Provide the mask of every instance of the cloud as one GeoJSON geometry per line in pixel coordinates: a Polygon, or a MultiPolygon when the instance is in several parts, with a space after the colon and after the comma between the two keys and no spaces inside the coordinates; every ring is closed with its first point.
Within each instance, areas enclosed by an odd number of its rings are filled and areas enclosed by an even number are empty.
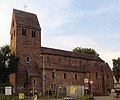
{"type": "Polygon", "coordinates": [[[88,48],[92,48],[95,49],[102,59],[109,64],[111,68],[113,67],[112,63],[112,59],[117,58],[120,54],[119,50],[118,52],[110,50],[113,47],[109,48],[108,48],[109,46],[104,45],[106,44],[101,44],[100,42],[89,37],[83,36],[77,34],[69,35],[56,35],[58,34],[54,35],[54,38],[53,36],[45,37],[44,38],[42,42],[42,45],[47,47],[59,49],[71,51],[76,47],[88,48]]]}
{"type": "MultiPolygon", "coordinates": [[[[97,16],[98,17],[103,16],[107,14],[120,13],[120,4],[117,0],[116,2],[112,1],[112,2],[107,3],[109,2],[106,3],[105,1],[103,6],[101,3],[100,1],[100,4],[102,5],[98,5],[98,7],[92,7],[98,4],[97,3],[94,5],[90,4],[87,9],[88,10],[83,10],[85,9],[83,6],[83,9],[81,5],[79,8],[72,9],[75,10],[74,13],[74,17],[77,18],[95,17],[97,16]],[[90,7],[94,9],[89,9],[90,7]]],[[[98,2],[99,4],[99,1],[98,2]]]]}
{"type": "Polygon", "coordinates": [[[105,51],[105,49],[103,53],[103,51],[101,52],[100,50],[100,55],[101,53],[100,57],[104,60],[106,61],[104,62],[108,62],[108,63],[112,69],[113,67],[112,59],[117,59],[119,56],[120,58],[119,54],[120,56],[120,52],[105,51]]]}
{"type": "Polygon", "coordinates": [[[79,46],[80,47],[88,47],[88,48],[92,46],[93,47],[95,47],[96,44],[94,40],[90,39],[90,38],[75,34],[71,35],[57,35],[57,33],[54,37],[50,36],[49,35],[49,39],[48,37],[44,37],[42,44],[43,45],[45,45],[49,47],[53,47],[54,49],[54,47],[60,49],[70,50],[74,49],[74,48],[79,46]]]}
{"type": "Polygon", "coordinates": [[[50,0],[52,1],[46,0],[41,0],[37,1],[27,0],[22,1],[20,0],[7,0],[9,1],[2,0],[0,4],[0,10],[1,14],[0,19],[1,24],[0,37],[0,41],[1,39],[0,45],[7,44],[5,43],[10,43],[9,40],[11,20],[12,11],[13,7],[19,9],[23,10],[24,8],[24,4],[28,6],[26,10],[26,11],[37,14],[38,17],[42,28],[42,45],[44,46],[61,49],[71,50],[77,46],[84,47],[93,48],[99,52],[102,58],[109,61],[113,58],[119,56],[119,52],[118,52],[120,47],[119,44],[120,37],[119,33],[120,33],[119,27],[120,21],[119,23],[120,11],[120,2],[111,0],[110,2],[106,1],[98,1],[94,2],[94,1],[95,0],[86,2],[79,0],[50,0]]]}
{"type": "MultiPolygon", "coordinates": [[[[43,32],[46,33],[53,33],[53,30],[55,33],[57,29],[58,31],[62,26],[63,28],[63,25],[70,22],[71,20],[71,16],[70,18],[71,14],[71,10],[70,7],[72,3],[72,0],[63,0],[57,1],[59,0],[55,1],[57,0],[51,0],[49,3],[49,0],[43,1],[45,0],[43,0],[42,4],[39,4],[39,8],[40,9],[36,9],[32,7],[37,14],[39,19],[40,19],[40,21],[42,24],[43,32]]],[[[31,10],[31,6],[29,6],[30,8],[31,10]]],[[[38,5],[36,5],[37,6],[38,8],[38,5]]]]}

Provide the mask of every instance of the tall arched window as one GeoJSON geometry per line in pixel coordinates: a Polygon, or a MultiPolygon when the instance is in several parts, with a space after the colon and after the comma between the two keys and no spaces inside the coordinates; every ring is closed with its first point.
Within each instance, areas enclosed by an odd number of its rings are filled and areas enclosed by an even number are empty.
{"type": "Polygon", "coordinates": [[[26,29],[24,27],[22,30],[22,35],[25,35],[26,37],[26,29]]]}
{"type": "Polygon", "coordinates": [[[98,73],[96,71],[96,79],[98,79],[98,73]]]}
{"type": "Polygon", "coordinates": [[[46,63],[50,63],[50,58],[48,56],[47,59],[46,63]]]}
{"type": "Polygon", "coordinates": [[[77,81],[77,74],[75,74],[75,78],[77,81]]]}
{"type": "Polygon", "coordinates": [[[64,79],[67,79],[66,74],[65,72],[64,75],[64,79]]]}

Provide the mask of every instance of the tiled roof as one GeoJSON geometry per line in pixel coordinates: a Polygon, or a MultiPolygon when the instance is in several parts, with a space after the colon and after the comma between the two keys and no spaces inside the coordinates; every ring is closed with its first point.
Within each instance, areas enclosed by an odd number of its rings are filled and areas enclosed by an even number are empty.
{"type": "Polygon", "coordinates": [[[16,22],[17,26],[23,26],[28,28],[32,28],[33,30],[33,28],[39,30],[40,30],[40,27],[38,19],[36,14],[31,13],[19,10],[13,9],[13,15],[15,15],[16,22]]]}
{"type": "Polygon", "coordinates": [[[49,64],[51,65],[47,64],[46,66],[45,64],[45,69],[49,70],[53,70],[56,69],[58,71],[67,71],[71,72],[69,71],[74,72],[81,72],[79,73],[89,72],[89,68],[88,70],[89,66],[85,66],[81,67],[68,65],[59,65],[59,66],[56,64],[49,64]]]}
{"type": "Polygon", "coordinates": [[[78,53],[77,53],[69,51],[62,50],[50,48],[44,47],[41,48],[41,53],[44,54],[52,55],[61,56],[62,56],[68,57],[75,58],[83,59],[96,61],[105,62],[98,56],[88,54],[84,54],[80,53],[82,54],[78,53]]]}

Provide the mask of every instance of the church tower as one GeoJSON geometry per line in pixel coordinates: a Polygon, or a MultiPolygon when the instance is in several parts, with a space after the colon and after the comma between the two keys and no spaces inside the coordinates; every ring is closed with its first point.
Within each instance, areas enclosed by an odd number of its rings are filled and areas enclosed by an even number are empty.
{"type": "Polygon", "coordinates": [[[37,16],[35,14],[26,12],[24,11],[13,9],[12,19],[11,28],[10,34],[11,36],[10,46],[12,51],[13,52],[18,56],[20,57],[20,61],[18,66],[18,70],[16,74],[16,78],[15,82],[16,86],[24,87],[31,84],[30,82],[34,80],[30,80],[27,78],[31,75],[28,74],[32,74],[32,71],[37,70],[34,68],[36,65],[35,61],[39,60],[39,55],[41,55],[41,30],[37,16]],[[32,69],[34,70],[31,70],[32,69]]]}

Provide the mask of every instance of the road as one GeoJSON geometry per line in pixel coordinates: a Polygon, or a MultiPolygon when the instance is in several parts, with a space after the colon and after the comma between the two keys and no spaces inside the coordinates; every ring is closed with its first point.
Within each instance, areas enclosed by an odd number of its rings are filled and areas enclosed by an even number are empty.
{"type": "MultiPolygon", "coordinates": [[[[95,95],[94,100],[120,100],[120,98],[117,99],[117,98],[112,99],[110,96],[96,96],[95,95]]],[[[66,100],[64,99],[49,99],[52,100],[66,100]]]]}
{"type": "MultiPolygon", "coordinates": [[[[94,100],[120,100],[120,98],[113,98],[110,96],[94,96],[94,100]]],[[[66,100],[64,99],[49,99],[52,100],[66,100]]],[[[40,100],[44,100],[42,99],[37,99],[40,100]]]]}
{"type": "Polygon", "coordinates": [[[109,96],[97,96],[93,98],[96,100],[120,100],[120,98],[112,98],[109,96]]]}

